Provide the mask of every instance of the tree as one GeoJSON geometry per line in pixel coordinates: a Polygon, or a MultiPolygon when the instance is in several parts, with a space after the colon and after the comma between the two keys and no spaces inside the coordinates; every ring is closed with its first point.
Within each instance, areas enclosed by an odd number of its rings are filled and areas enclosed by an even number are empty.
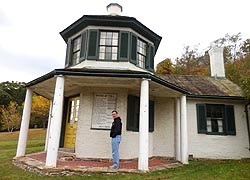
{"type": "Polygon", "coordinates": [[[20,127],[21,118],[20,111],[19,107],[20,108],[16,102],[13,102],[11,101],[7,108],[2,107],[0,108],[2,123],[2,128],[4,128],[8,130],[8,132],[13,132],[13,130],[21,128],[20,127]]]}
{"type": "Polygon", "coordinates": [[[50,105],[50,101],[47,99],[41,96],[37,95],[33,95],[32,98],[32,103],[31,116],[30,127],[34,127],[35,126],[42,128],[43,127],[44,129],[48,118],[48,117],[50,105]]]}
{"type": "Polygon", "coordinates": [[[6,81],[8,82],[4,82],[0,83],[0,97],[5,97],[5,100],[3,101],[0,100],[0,105],[8,106],[10,102],[10,101],[17,102],[17,103],[19,106],[22,105],[23,102],[25,98],[25,94],[26,90],[25,87],[25,83],[23,82],[13,82],[15,81],[10,82],[6,81]]]}
{"type": "Polygon", "coordinates": [[[240,48],[243,54],[243,57],[250,56],[250,39],[247,39],[241,43],[241,47],[240,48]]]}
{"type": "Polygon", "coordinates": [[[207,55],[205,52],[205,55],[202,55],[198,49],[198,46],[193,48],[189,47],[191,46],[187,46],[185,47],[181,57],[176,59],[176,63],[174,66],[174,74],[183,75],[208,75],[209,71],[208,64],[209,64],[209,60],[207,55]]]}
{"type": "Polygon", "coordinates": [[[157,65],[156,70],[156,74],[172,74],[174,70],[173,63],[172,65],[171,59],[167,58],[166,59],[162,61],[158,64],[157,65]]]}
{"type": "Polygon", "coordinates": [[[241,36],[242,36],[240,32],[237,34],[233,35],[229,35],[228,33],[222,38],[220,38],[212,42],[212,44],[213,46],[224,47],[224,53],[225,63],[229,63],[234,61],[240,58],[242,55],[243,54],[241,48],[240,49],[241,43],[241,36]]]}
{"type": "Polygon", "coordinates": [[[10,95],[5,91],[2,89],[0,89],[0,105],[3,106],[7,106],[11,100],[11,95],[10,95]]]}

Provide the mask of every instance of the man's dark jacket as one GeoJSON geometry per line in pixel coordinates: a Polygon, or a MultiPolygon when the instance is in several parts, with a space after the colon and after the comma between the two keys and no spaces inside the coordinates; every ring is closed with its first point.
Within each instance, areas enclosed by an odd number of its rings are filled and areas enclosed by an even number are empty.
{"type": "Polygon", "coordinates": [[[122,118],[118,117],[116,118],[115,118],[112,124],[112,126],[110,132],[110,137],[114,138],[118,135],[121,135],[122,130],[122,126],[121,119],[122,118]]]}

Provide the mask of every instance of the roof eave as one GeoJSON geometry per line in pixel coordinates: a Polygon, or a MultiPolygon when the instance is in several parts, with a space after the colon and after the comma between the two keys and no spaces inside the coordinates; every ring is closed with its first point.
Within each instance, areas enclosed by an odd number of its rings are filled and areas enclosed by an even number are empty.
{"type": "Polygon", "coordinates": [[[245,97],[241,96],[224,96],[208,95],[202,95],[188,94],[187,97],[194,98],[201,98],[205,99],[203,98],[210,99],[220,99],[235,100],[246,100],[245,97]]]}
{"type": "Polygon", "coordinates": [[[161,41],[162,37],[157,34],[144,25],[136,19],[132,17],[122,16],[109,16],[105,15],[105,16],[84,15],[79,19],[62,31],[60,33],[66,43],[68,39],[71,35],[72,35],[80,31],[86,27],[91,25],[102,26],[108,26],[125,27],[129,27],[133,29],[139,33],[145,36],[155,44],[156,51],[157,50],[161,41]]]}
{"type": "Polygon", "coordinates": [[[145,78],[150,79],[155,82],[170,88],[184,94],[188,94],[188,92],[186,90],[172,84],[156,76],[149,73],[141,72],[117,72],[97,71],[77,71],[69,69],[55,69],[47,74],[27,83],[26,86],[26,87],[30,87],[44,81],[49,79],[55,76],[55,75],[59,75],[78,76],[91,76],[108,77],[135,78],[145,78]]]}

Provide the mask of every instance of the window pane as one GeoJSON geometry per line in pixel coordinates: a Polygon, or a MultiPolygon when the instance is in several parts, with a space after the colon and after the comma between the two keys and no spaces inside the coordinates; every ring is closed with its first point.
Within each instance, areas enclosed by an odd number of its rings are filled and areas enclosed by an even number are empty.
{"type": "Polygon", "coordinates": [[[119,49],[117,47],[113,47],[112,49],[112,53],[117,53],[117,49],[119,49]]]}
{"type": "Polygon", "coordinates": [[[100,39],[100,45],[105,45],[105,39],[100,39]]]}
{"type": "Polygon", "coordinates": [[[76,52],[74,51],[80,50],[81,40],[81,38],[79,37],[73,40],[73,52],[76,52]]]}
{"type": "Polygon", "coordinates": [[[107,32],[107,34],[106,38],[112,39],[112,32],[107,32]]]}
{"type": "Polygon", "coordinates": [[[110,45],[108,46],[112,45],[111,42],[112,44],[112,39],[106,39],[105,44],[106,45],[110,45]]]}
{"type": "Polygon", "coordinates": [[[118,39],[118,33],[114,32],[113,35],[113,39],[118,39]]]}
{"type": "Polygon", "coordinates": [[[112,43],[112,45],[115,46],[119,45],[118,44],[118,40],[114,40],[113,38],[112,43]]]}
{"type": "Polygon", "coordinates": [[[105,52],[107,53],[111,53],[111,47],[106,47],[105,52]]]}
{"type": "Polygon", "coordinates": [[[105,59],[106,59],[110,60],[111,58],[111,53],[106,53],[105,55],[105,59]]]}
{"type": "Polygon", "coordinates": [[[99,52],[105,52],[105,46],[100,46],[99,52]]]}
{"type": "Polygon", "coordinates": [[[112,60],[117,60],[117,54],[112,54],[112,60]]]}
{"type": "Polygon", "coordinates": [[[105,53],[99,53],[99,59],[104,59],[105,57],[105,53]]]}
{"type": "Polygon", "coordinates": [[[218,132],[219,130],[218,125],[218,121],[215,119],[213,119],[211,120],[212,132],[218,132]]]}
{"type": "Polygon", "coordinates": [[[101,39],[105,39],[106,37],[106,32],[101,32],[100,37],[101,39]]]}

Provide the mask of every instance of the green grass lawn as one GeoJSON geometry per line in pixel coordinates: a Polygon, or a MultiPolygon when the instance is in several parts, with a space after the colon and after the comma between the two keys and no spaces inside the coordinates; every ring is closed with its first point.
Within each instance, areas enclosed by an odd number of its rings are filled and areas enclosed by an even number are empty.
{"type": "MultiPolygon", "coordinates": [[[[12,164],[12,158],[15,156],[18,138],[18,132],[9,133],[3,132],[5,133],[0,133],[0,180],[43,180],[52,179],[73,180],[88,179],[92,180],[97,179],[112,179],[135,180],[139,179],[148,180],[161,180],[165,179],[178,180],[218,180],[250,180],[250,160],[196,160],[190,161],[190,164],[185,166],[173,169],[168,169],[160,171],[144,174],[88,174],[81,176],[43,177],[33,173],[25,171],[17,167],[12,164]]],[[[45,140],[46,130],[40,129],[30,129],[29,132],[27,148],[27,153],[30,153],[42,151],[44,148],[44,144],[45,140]]]]}

